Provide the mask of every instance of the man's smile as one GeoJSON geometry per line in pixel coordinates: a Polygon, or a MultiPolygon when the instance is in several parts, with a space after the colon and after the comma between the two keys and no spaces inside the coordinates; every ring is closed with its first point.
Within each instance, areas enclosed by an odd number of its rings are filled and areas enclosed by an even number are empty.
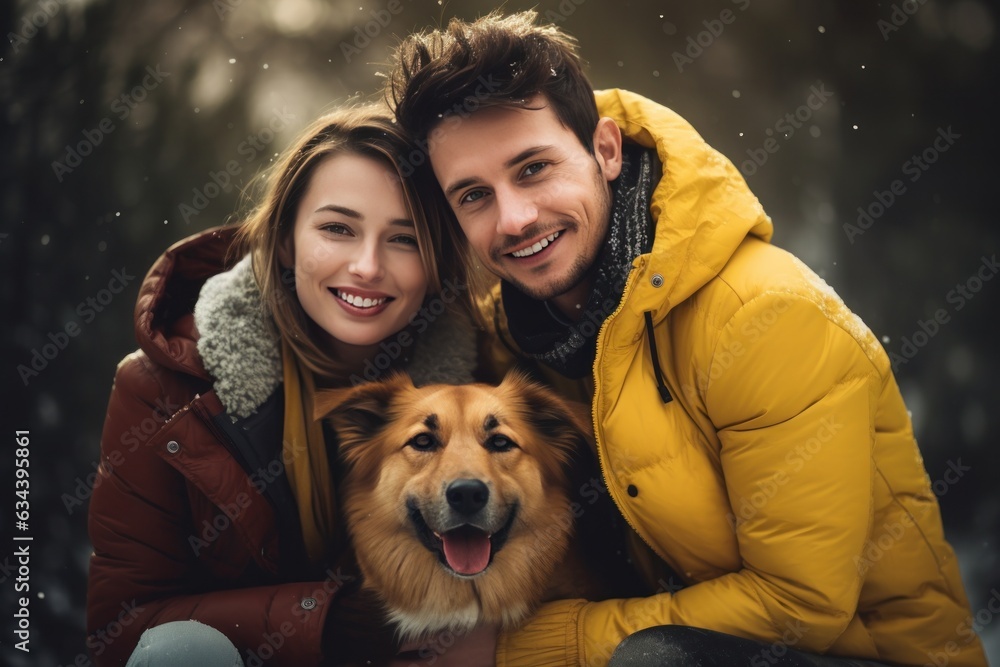
{"type": "Polygon", "coordinates": [[[551,244],[554,240],[560,236],[561,231],[557,231],[544,237],[530,245],[518,250],[511,252],[510,255],[516,258],[522,258],[531,256],[538,253],[551,244]]]}

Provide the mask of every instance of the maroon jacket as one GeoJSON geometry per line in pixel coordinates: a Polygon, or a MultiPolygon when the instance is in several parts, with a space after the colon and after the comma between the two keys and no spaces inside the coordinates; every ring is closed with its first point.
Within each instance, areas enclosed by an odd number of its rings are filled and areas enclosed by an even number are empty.
{"type": "Polygon", "coordinates": [[[87,645],[98,666],[124,665],[145,628],[173,621],[194,619],[218,629],[233,641],[248,663],[259,664],[254,656],[271,665],[315,665],[321,663],[324,626],[331,600],[346,576],[334,568],[312,573],[304,564],[297,514],[283,473],[280,452],[283,401],[279,385],[252,415],[240,419],[228,414],[198,351],[193,308],[205,279],[225,270],[224,260],[232,239],[231,228],[200,234],[175,244],[154,264],[141,287],[135,312],[135,328],[140,348],[118,365],[102,435],[100,475],[89,507],[89,531],[93,547],[88,590],[87,645]]]}

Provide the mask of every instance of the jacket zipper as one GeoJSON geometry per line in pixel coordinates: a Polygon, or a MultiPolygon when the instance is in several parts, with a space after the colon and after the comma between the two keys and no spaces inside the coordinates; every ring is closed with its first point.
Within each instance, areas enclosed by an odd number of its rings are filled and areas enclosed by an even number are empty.
{"type": "MultiPolygon", "coordinates": [[[[609,483],[601,434],[597,423],[598,407],[598,399],[601,395],[597,374],[598,364],[598,358],[595,358],[593,371],[594,381],[594,399],[592,413],[592,419],[597,449],[600,471],[611,496],[620,513],[631,528],[655,554],[676,571],[679,572],[678,568],[649,540],[643,532],[638,529],[637,524],[625,509],[624,503],[620,500],[617,487],[609,483]]],[[[603,342],[607,328],[612,320],[616,318],[623,308],[634,282],[635,278],[640,272],[635,270],[629,273],[623,292],[623,296],[616,309],[602,324],[599,330],[597,340],[597,350],[603,354],[603,342]]]]}

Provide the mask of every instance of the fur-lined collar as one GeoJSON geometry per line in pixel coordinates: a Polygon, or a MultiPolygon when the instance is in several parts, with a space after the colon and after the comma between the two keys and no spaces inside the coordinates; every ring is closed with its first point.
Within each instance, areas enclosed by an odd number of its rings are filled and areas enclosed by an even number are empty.
{"type": "MultiPolygon", "coordinates": [[[[264,309],[248,255],[230,270],[212,277],[205,282],[194,310],[196,325],[199,332],[198,349],[206,370],[213,376],[216,394],[229,414],[242,419],[251,415],[270,397],[282,381],[283,373],[278,333],[264,309]]],[[[472,371],[476,364],[476,344],[474,327],[468,319],[447,310],[430,322],[416,344],[407,370],[416,385],[436,383],[461,384],[474,382],[472,371]]]]}

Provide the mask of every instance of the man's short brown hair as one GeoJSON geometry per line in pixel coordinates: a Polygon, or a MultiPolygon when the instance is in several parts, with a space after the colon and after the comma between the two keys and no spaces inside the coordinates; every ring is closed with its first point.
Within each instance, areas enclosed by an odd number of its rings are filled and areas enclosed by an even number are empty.
{"type": "Polygon", "coordinates": [[[446,30],[433,30],[408,36],[396,50],[387,83],[386,95],[403,129],[422,146],[435,125],[451,115],[467,115],[480,108],[495,106],[517,107],[538,93],[544,96],[561,122],[574,133],[589,152],[593,153],[593,135],[599,119],[592,86],[583,73],[575,39],[551,25],[536,26],[536,11],[525,11],[505,17],[495,12],[472,22],[451,19],[446,30]]]}

